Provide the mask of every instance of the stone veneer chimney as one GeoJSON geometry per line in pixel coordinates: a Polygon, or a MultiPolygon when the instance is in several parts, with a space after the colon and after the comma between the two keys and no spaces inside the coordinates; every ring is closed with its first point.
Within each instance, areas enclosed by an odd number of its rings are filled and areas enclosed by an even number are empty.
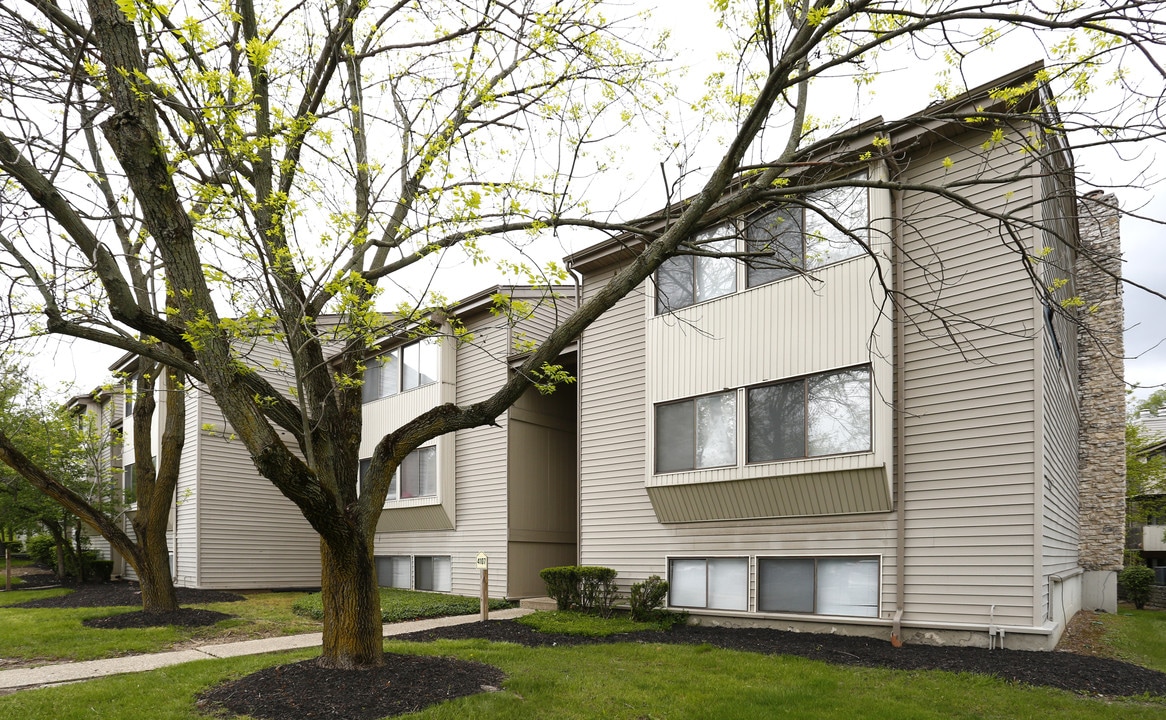
{"type": "Polygon", "coordinates": [[[1117,201],[1114,196],[1095,192],[1078,199],[1080,246],[1076,263],[1076,286],[1078,295],[1084,300],[1078,337],[1080,412],[1079,484],[1079,562],[1084,571],[1082,609],[1102,609],[1113,612],[1117,609],[1116,573],[1123,565],[1126,508],[1124,344],[1122,334],[1124,324],[1121,277],[1121,252],[1117,201]]]}

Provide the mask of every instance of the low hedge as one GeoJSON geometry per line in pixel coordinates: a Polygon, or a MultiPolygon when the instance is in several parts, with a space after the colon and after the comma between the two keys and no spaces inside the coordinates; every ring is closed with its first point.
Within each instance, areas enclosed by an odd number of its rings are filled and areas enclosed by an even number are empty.
{"type": "Polygon", "coordinates": [[[599,613],[605,617],[611,615],[617,595],[617,589],[614,581],[617,573],[614,569],[600,566],[558,566],[540,570],[540,576],[546,585],[548,596],[555,600],[559,611],[574,610],[599,613]]]}
{"type": "MultiPolygon", "coordinates": [[[[480,598],[389,588],[380,588],[382,623],[390,623],[429,618],[473,614],[480,611],[480,598]]],[[[293,603],[292,608],[294,613],[317,620],[323,620],[322,594],[317,592],[306,595],[293,603]]],[[[499,610],[513,607],[507,600],[491,599],[489,605],[491,610],[499,610]]]]}

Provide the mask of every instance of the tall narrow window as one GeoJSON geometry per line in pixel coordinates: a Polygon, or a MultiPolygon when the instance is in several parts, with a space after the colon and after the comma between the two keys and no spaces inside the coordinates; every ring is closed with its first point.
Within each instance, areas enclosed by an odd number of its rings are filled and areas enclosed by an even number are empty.
{"type": "Polygon", "coordinates": [[[782,205],[754,218],[746,225],[746,241],[748,251],[765,255],[751,259],[747,263],[747,288],[775,281],[794,274],[804,268],[802,217],[801,208],[782,205]]]}

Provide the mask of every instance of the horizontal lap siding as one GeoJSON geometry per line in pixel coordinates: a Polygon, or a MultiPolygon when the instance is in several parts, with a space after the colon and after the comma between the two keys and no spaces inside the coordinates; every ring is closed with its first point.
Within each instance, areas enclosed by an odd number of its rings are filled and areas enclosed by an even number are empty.
{"type": "MultiPolygon", "coordinates": [[[[1075,569],[1078,565],[1079,524],[1078,481],[1078,441],[1079,423],[1076,411],[1075,391],[1066,376],[1067,371],[1058,359],[1050,337],[1044,339],[1044,443],[1043,564],[1042,590],[1047,604],[1049,589],[1049,576],[1075,569]]],[[[1058,329],[1062,345],[1076,344],[1072,326],[1066,323],[1058,329]]],[[[1071,362],[1076,356],[1065,353],[1064,357],[1071,362]]]]}
{"type": "MultiPolygon", "coordinates": [[[[652,574],[667,576],[667,556],[734,555],[883,555],[883,609],[893,602],[893,585],[884,579],[894,577],[893,515],[887,513],[817,518],[690,523],[665,525],[658,522],[644,486],[650,454],[647,435],[645,340],[646,306],[642,292],[633,292],[595,322],[584,334],[579,381],[581,397],[581,563],[614,567],[619,573],[619,582],[625,586],[652,574]]],[[[599,290],[612,274],[608,271],[585,277],[585,299],[599,290]]]]}
{"type": "Polygon", "coordinates": [[[199,451],[201,442],[200,421],[200,404],[214,402],[209,396],[199,391],[187,392],[185,439],[177,486],[174,512],[175,516],[175,584],[184,587],[199,587],[198,530],[199,471],[199,451]]]}
{"type": "MultiPolygon", "coordinates": [[[[258,473],[243,442],[204,430],[198,430],[199,463],[196,496],[199,516],[198,529],[199,586],[207,588],[257,588],[318,586],[320,582],[319,538],[297,507],[280,493],[271,482],[258,473]]],[[[212,426],[221,428],[225,426],[220,409],[210,400],[200,403],[200,427],[212,426]]]]}
{"type": "Polygon", "coordinates": [[[541,291],[535,289],[525,288],[515,292],[514,297],[532,305],[530,315],[518,321],[511,330],[511,342],[507,352],[515,353],[515,343],[524,342],[533,342],[540,345],[575,309],[575,288],[570,286],[556,286],[553,290],[541,291]]]}
{"type": "MultiPolygon", "coordinates": [[[[490,595],[501,598],[506,592],[506,415],[498,418],[499,427],[480,427],[456,432],[455,444],[455,508],[456,525],[454,530],[377,533],[375,540],[376,555],[451,556],[452,593],[475,596],[480,590],[480,576],[475,564],[476,554],[486,552],[490,559],[490,595]]],[[[504,383],[508,372],[506,361],[506,330],[492,317],[466,328],[474,335],[474,342],[456,346],[456,402],[461,405],[480,401],[488,397],[504,383]]]]}
{"type": "MultiPolygon", "coordinates": [[[[905,384],[906,554],[906,620],[929,622],[987,622],[993,604],[997,622],[1027,626],[1034,623],[1034,566],[1039,560],[1034,534],[1036,496],[1033,481],[1038,476],[1036,386],[1039,381],[1033,333],[1037,327],[1031,286],[1020,255],[1006,243],[995,221],[976,220],[967,209],[922,192],[905,192],[903,197],[905,266],[902,286],[906,294],[909,321],[904,330],[905,384]]],[[[913,161],[906,182],[941,184],[976,180],[978,171],[993,172],[972,153],[950,146],[913,161]],[[955,163],[945,170],[943,158],[950,155],[955,163]]],[[[1026,180],[1005,184],[985,184],[968,191],[976,201],[997,210],[1024,205],[1031,197],[1031,183],[1026,180]]],[[[1018,170],[1021,159],[996,153],[993,162],[1011,164],[1003,171],[1018,170]]]]}

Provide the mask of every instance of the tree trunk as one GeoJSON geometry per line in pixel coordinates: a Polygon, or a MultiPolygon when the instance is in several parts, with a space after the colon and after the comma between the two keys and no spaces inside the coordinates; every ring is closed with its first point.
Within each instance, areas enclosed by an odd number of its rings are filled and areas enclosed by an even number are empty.
{"type": "Polygon", "coordinates": [[[324,667],[339,669],[367,668],[382,666],[384,654],[379,590],[377,586],[371,539],[358,533],[359,539],[333,545],[321,538],[322,580],[322,597],[324,613],[323,651],[318,663],[324,667]]]}
{"type": "Polygon", "coordinates": [[[144,539],[140,541],[141,553],[136,570],[140,584],[142,606],[143,612],[170,612],[179,609],[177,597],[171,574],[167,547],[163,538],[163,543],[147,543],[144,539]]]}
{"type": "Polygon", "coordinates": [[[82,544],[82,529],[79,521],[77,525],[74,529],[74,543],[77,566],[77,575],[79,584],[86,582],[85,565],[82,544]]]}

